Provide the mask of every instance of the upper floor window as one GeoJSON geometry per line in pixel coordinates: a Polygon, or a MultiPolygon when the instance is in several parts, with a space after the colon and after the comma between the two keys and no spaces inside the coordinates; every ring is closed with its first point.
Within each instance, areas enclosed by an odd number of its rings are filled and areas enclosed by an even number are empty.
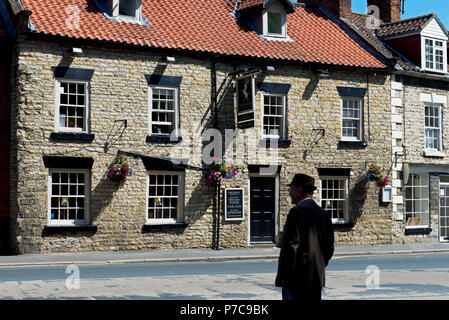
{"type": "Polygon", "coordinates": [[[264,36],[275,37],[279,37],[286,38],[286,12],[270,10],[263,14],[263,32],[264,36]]]}
{"type": "Polygon", "coordinates": [[[444,41],[435,40],[424,38],[424,49],[425,69],[431,71],[443,72],[447,72],[447,63],[446,42],[444,41]]]}
{"type": "Polygon", "coordinates": [[[431,149],[441,151],[442,143],[441,139],[442,135],[441,133],[442,129],[441,122],[441,104],[425,103],[425,149],[431,149]]]}
{"type": "Polygon", "coordinates": [[[88,132],[88,122],[88,81],[57,80],[57,87],[58,89],[56,99],[56,131],[61,132],[88,132]]]}
{"type": "Polygon", "coordinates": [[[284,139],[286,130],[285,127],[286,96],[282,94],[272,94],[262,93],[263,109],[263,136],[269,138],[284,139]]]}
{"type": "Polygon", "coordinates": [[[362,140],[362,125],[363,103],[363,99],[356,97],[342,97],[342,117],[341,121],[342,133],[342,140],[357,141],[362,140]]]}
{"type": "Polygon", "coordinates": [[[179,111],[178,100],[178,89],[174,88],[150,86],[150,104],[149,102],[150,110],[150,135],[160,135],[169,136],[173,133],[178,136],[179,111]]]}

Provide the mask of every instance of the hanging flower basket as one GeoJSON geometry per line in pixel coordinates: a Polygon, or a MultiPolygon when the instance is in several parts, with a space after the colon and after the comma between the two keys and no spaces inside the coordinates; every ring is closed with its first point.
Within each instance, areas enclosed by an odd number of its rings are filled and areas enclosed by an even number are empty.
{"type": "Polygon", "coordinates": [[[389,185],[388,184],[389,180],[385,169],[372,163],[373,164],[370,164],[367,172],[363,178],[363,180],[362,180],[365,184],[369,182],[373,182],[374,181],[379,188],[384,188],[389,185]]]}
{"type": "Polygon", "coordinates": [[[221,184],[226,180],[229,180],[236,176],[237,174],[234,166],[230,166],[226,163],[224,159],[219,159],[221,158],[214,157],[214,162],[210,170],[206,175],[205,180],[207,186],[217,186],[221,184]]]}
{"type": "Polygon", "coordinates": [[[126,181],[128,177],[134,175],[134,166],[129,164],[127,158],[123,155],[118,155],[114,160],[112,164],[108,169],[107,174],[107,178],[113,183],[115,187],[121,187],[126,181]]]}

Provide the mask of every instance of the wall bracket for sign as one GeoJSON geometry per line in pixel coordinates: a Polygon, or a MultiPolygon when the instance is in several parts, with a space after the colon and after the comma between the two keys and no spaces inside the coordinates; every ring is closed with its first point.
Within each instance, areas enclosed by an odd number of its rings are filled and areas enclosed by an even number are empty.
{"type": "Polygon", "coordinates": [[[244,195],[243,188],[225,188],[225,221],[242,221],[244,218],[244,195]]]}

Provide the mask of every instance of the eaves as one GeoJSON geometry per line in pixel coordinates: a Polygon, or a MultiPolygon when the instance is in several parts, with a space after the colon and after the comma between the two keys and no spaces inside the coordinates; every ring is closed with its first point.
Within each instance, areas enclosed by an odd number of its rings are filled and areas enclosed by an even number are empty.
{"type": "Polygon", "coordinates": [[[363,70],[377,72],[391,72],[390,68],[363,67],[314,62],[308,62],[297,60],[280,59],[238,55],[220,54],[215,52],[183,49],[144,46],[133,44],[108,40],[78,38],[59,35],[48,34],[32,31],[25,31],[20,33],[21,36],[25,36],[34,39],[51,42],[59,42],[65,45],[71,43],[74,45],[86,45],[97,46],[100,48],[111,48],[144,52],[150,52],[163,55],[177,55],[190,57],[204,60],[234,64],[252,64],[271,65],[275,64],[289,66],[301,66],[305,68],[329,68],[347,70],[363,70]]]}

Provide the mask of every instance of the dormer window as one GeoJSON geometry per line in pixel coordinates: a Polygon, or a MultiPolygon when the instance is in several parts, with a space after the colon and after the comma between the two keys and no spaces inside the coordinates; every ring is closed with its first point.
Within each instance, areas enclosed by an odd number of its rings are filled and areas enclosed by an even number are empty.
{"type": "Polygon", "coordinates": [[[263,15],[263,32],[264,36],[273,37],[279,37],[286,38],[286,13],[281,11],[275,11],[269,10],[271,11],[266,11],[263,15]]]}
{"type": "Polygon", "coordinates": [[[436,40],[427,38],[423,38],[424,45],[423,47],[424,51],[423,56],[425,60],[423,65],[427,71],[442,72],[447,73],[447,53],[445,49],[447,45],[445,41],[436,40]]]}
{"type": "Polygon", "coordinates": [[[136,16],[136,0],[119,0],[119,15],[129,17],[135,18],[136,16]]]}
{"type": "Polygon", "coordinates": [[[272,40],[291,41],[287,35],[287,15],[295,12],[296,8],[295,4],[290,0],[272,0],[268,1],[258,0],[237,0],[236,4],[236,8],[234,13],[238,19],[243,22],[265,40],[272,40]]]}
{"type": "Polygon", "coordinates": [[[134,22],[135,21],[141,21],[142,17],[141,10],[142,0],[114,0],[115,5],[114,10],[114,17],[126,21],[134,22]]]}

